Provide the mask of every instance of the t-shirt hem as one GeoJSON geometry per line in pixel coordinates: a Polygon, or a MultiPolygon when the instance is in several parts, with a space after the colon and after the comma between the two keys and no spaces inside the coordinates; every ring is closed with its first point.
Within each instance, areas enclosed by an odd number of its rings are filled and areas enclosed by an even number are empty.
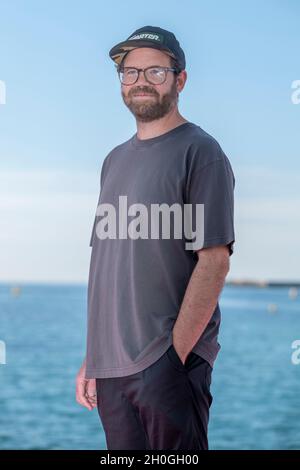
{"type": "Polygon", "coordinates": [[[141,371],[148,367],[158,360],[167,350],[171,346],[172,342],[172,337],[170,337],[167,342],[167,343],[163,345],[163,348],[148,356],[141,361],[132,365],[119,368],[97,369],[90,368],[86,368],[85,376],[87,379],[98,378],[104,378],[121,377],[131,375],[141,371]]]}
{"type": "MultiPolygon", "coordinates": [[[[139,362],[126,367],[119,368],[99,369],[87,368],[85,376],[87,379],[100,378],[108,378],[123,377],[134,374],[140,372],[150,366],[160,358],[169,348],[173,342],[172,337],[171,337],[164,346],[158,353],[157,351],[146,358],[139,362]]],[[[214,363],[220,348],[213,354],[208,351],[205,347],[201,347],[201,345],[195,345],[192,351],[199,355],[207,361],[212,368],[214,367],[214,363]]]]}

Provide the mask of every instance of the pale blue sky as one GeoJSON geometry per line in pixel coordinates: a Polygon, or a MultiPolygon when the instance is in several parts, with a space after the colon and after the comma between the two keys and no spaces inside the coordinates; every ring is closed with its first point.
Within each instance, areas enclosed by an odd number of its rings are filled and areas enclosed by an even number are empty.
{"type": "Polygon", "coordinates": [[[134,1],[115,1],[110,3],[98,1],[0,1],[1,22],[0,37],[0,79],[6,83],[6,105],[0,105],[0,281],[87,281],[89,257],[89,237],[98,196],[100,169],[105,156],[114,147],[129,138],[136,131],[134,118],[123,104],[118,79],[108,52],[113,45],[129,36],[137,28],[147,25],[159,26],[174,31],[186,54],[188,81],[180,96],[179,107],[185,118],[199,125],[216,138],[231,161],[236,179],[235,203],[236,243],[228,278],[289,279],[300,280],[300,256],[298,246],[300,230],[299,210],[300,206],[300,105],[291,104],[291,83],[300,78],[299,62],[300,38],[299,26],[300,6],[299,1],[207,1],[195,0],[179,3],[153,0],[150,4],[134,1]]]}

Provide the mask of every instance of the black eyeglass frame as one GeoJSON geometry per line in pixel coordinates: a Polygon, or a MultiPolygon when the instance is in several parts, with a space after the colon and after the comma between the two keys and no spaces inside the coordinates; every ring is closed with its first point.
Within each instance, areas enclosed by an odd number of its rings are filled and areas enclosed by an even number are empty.
{"type": "Polygon", "coordinates": [[[130,86],[134,84],[138,81],[140,73],[142,70],[144,72],[144,76],[147,82],[153,85],[159,85],[164,84],[167,78],[167,73],[165,73],[165,77],[164,81],[158,84],[150,81],[148,79],[146,76],[145,71],[152,68],[157,68],[162,69],[167,72],[172,71],[176,74],[180,73],[180,69],[177,67],[168,67],[151,65],[151,66],[144,68],[128,67],[124,67],[117,64],[115,64],[120,81],[122,85],[126,86],[130,86]],[[126,69],[133,69],[137,71],[138,72],[136,80],[132,83],[128,84],[126,84],[122,82],[120,77],[120,73],[126,69]]]}

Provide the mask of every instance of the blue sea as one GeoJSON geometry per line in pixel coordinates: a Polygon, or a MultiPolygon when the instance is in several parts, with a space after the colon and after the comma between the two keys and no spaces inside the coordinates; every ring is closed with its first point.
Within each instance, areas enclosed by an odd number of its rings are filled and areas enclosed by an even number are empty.
{"type": "MultiPolygon", "coordinates": [[[[2,284],[0,288],[0,339],[6,343],[6,364],[0,365],[0,449],[106,449],[105,435],[96,409],[91,412],[77,404],[75,397],[75,377],[85,352],[87,285],[22,285],[19,293],[11,291],[11,286],[2,284]]],[[[262,288],[225,285],[220,300],[222,323],[219,338],[221,348],[213,370],[211,391],[213,396],[209,427],[209,449],[300,449],[300,366],[292,362],[292,342],[300,338],[300,296],[290,299],[288,287],[276,287],[262,288]]]]}

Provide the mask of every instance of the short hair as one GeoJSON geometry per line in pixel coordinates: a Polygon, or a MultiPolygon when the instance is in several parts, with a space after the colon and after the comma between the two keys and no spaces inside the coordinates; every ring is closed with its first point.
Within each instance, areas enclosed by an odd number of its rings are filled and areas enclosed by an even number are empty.
{"type": "Polygon", "coordinates": [[[175,73],[177,74],[181,72],[181,69],[178,64],[176,59],[170,56],[169,55],[170,59],[170,63],[171,67],[176,69],[176,72],[175,73]]]}

